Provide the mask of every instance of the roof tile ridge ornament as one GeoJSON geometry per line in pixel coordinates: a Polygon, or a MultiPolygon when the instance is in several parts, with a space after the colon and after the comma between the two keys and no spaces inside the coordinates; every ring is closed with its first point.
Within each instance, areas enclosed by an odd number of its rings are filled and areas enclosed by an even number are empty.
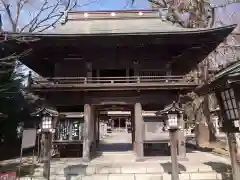
{"type": "Polygon", "coordinates": [[[179,103],[175,101],[172,101],[174,102],[164,107],[164,109],[156,112],[156,115],[159,116],[160,114],[160,116],[164,114],[169,114],[167,113],[172,112],[176,111],[180,113],[183,113],[184,109],[183,109],[179,107],[179,103]]]}
{"type": "Polygon", "coordinates": [[[39,107],[35,112],[31,113],[31,116],[40,116],[40,114],[49,114],[51,116],[58,116],[59,115],[58,111],[54,110],[56,109],[44,107],[39,107]]]}
{"type": "Polygon", "coordinates": [[[68,14],[69,10],[66,10],[62,12],[63,14],[61,19],[60,20],[61,25],[67,24],[66,23],[68,20],[68,14]]]}

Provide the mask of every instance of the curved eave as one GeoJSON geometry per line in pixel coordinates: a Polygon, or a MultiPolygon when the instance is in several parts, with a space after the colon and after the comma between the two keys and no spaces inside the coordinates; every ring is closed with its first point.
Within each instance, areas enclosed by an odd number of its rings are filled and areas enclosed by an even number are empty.
{"type": "Polygon", "coordinates": [[[49,37],[56,37],[67,38],[72,37],[76,38],[80,37],[105,36],[103,37],[116,36],[135,36],[137,35],[146,36],[152,35],[150,36],[159,35],[182,35],[199,34],[212,33],[220,31],[229,31],[229,33],[231,33],[237,25],[235,24],[231,25],[213,28],[198,28],[194,29],[190,28],[182,28],[179,30],[164,31],[154,32],[138,32],[118,33],[94,33],[88,34],[76,33],[72,34],[64,33],[34,33],[24,32],[20,33],[6,32],[2,32],[0,33],[3,37],[4,38],[8,38],[8,36],[13,37],[36,37],[40,38],[49,37]]]}
{"type": "Polygon", "coordinates": [[[201,96],[207,94],[216,92],[219,89],[226,86],[228,84],[230,84],[239,81],[240,77],[240,61],[235,61],[227,66],[226,68],[222,69],[218,72],[215,75],[210,81],[209,83],[198,86],[195,90],[196,93],[201,96]]]}
{"type": "Polygon", "coordinates": [[[144,32],[138,33],[134,32],[128,33],[114,33],[82,34],[51,34],[29,33],[18,33],[2,32],[1,34],[3,39],[11,39],[11,41],[6,41],[7,46],[11,49],[12,53],[19,52],[28,49],[32,49],[33,52],[23,58],[22,62],[38,73],[43,76],[52,76],[54,64],[54,60],[47,61],[43,59],[50,55],[62,57],[67,54],[71,54],[73,52],[67,52],[67,47],[70,51],[74,46],[76,54],[83,49],[89,49],[102,47],[107,48],[112,48],[120,46],[127,47],[137,47],[140,45],[144,45],[144,47],[153,48],[162,53],[169,52],[169,61],[174,61],[173,68],[182,68],[181,73],[189,72],[191,68],[196,67],[196,64],[204,59],[210,53],[232,32],[236,25],[231,25],[222,27],[207,29],[188,29],[181,31],[178,30],[174,31],[149,32],[145,33],[144,32]],[[167,46],[168,50],[164,50],[167,46]],[[182,66],[184,61],[184,66],[182,66]]]}

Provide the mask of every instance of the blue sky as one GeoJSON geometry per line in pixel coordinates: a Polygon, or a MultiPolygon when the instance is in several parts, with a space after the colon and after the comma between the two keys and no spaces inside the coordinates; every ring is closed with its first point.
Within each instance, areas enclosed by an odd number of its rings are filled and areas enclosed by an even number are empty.
{"type": "Polygon", "coordinates": [[[150,9],[150,5],[148,1],[146,0],[136,0],[136,1],[132,6],[131,1],[132,0],[95,0],[97,1],[93,2],[92,3],[82,7],[78,8],[78,10],[88,11],[93,10],[118,10],[127,9],[125,10],[134,9],[150,9]]]}
{"type": "Polygon", "coordinates": [[[218,24],[220,20],[223,24],[229,25],[227,24],[238,24],[238,26],[235,30],[239,32],[240,32],[240,3],[233,3],[224,7],[220,7],[216,9],[216,16],[215,23],[218,24]]]}

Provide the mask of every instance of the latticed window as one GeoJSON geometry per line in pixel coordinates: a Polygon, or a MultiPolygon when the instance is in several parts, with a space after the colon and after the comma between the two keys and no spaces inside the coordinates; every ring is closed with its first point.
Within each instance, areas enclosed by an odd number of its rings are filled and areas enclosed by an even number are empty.
{"type": "Polygon", "coordinates": [[[221,96],[223,100],[224,103],[223,104],[225,110],[227,115],[227,118],[230,120],[238,120],[239,114],[238,116],[238,111],[236,101],[234,97],[234,93],[232,89],[228,89],[223,92],[221,92],[221,96]]]}

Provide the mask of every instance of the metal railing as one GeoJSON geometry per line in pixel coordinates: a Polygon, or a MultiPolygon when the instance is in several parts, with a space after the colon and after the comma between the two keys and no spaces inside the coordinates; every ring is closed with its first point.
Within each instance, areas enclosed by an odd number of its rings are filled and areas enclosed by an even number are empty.
{"type": "Polygon", "coordinates": [[[184,76],[132,76],[130,77],[58,77],[38,78],[34,78],[32,82],[35,84],[84,84],[90,84],[97,83],[108,84],[127,83],[176,83],[197,83],[197,79],[191,78],[184,76]]]}

